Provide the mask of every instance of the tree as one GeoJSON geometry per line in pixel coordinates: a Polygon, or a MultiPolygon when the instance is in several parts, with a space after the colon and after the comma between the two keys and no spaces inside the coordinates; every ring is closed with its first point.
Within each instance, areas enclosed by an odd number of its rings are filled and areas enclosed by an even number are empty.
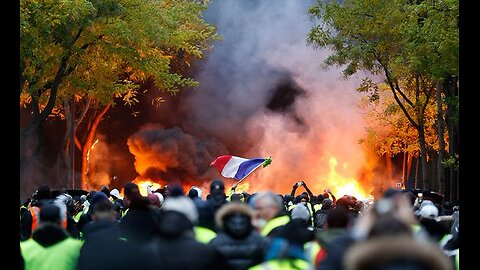
{"type": "MultiPolygon", "coordinates": [[[[368,91],[373,88],[376,90],[370,92],[368,98],[364,98],[361,103],[361,107],[364,111],[367,125],[365,137],[359,141],[376,150],[379,155],[393,156],[404,153],[404,170],[409,167],[413,157],[419,158],[421,150],[418,139],[418,132],[406,118],[394,98],[388,86],[384,83],[375,84],[369,79],[365,79],[361,88],[357,89],[361,92],[368,91]]],[[[435,100],[431,99],[425,110],[425,136],[428,152],[428,156],[431,158],[439,151],[441,142],[437,130],[437,110],[435,100]]],[[[407,176],[405,174],[402,181],[406,180],[407,176]]]]}
{"type": "MultiPolygon", "coordinates": [[[[195,80],[174,72],[171,67],[171,60],[175,59],[188,65],[191,58],[202,58],[203,52],[212,47],[211,42],[219,39],[214,27],[204,22],[201,12],[206,8],[206,2],[179,0],[160,1],[122,0],[79,0],[71,1],[49,0],[44,1],[22,0],[20,21],[21,39],[20,57],[21,78],[20,85],[21,105],[27,107],[32,111],[33,117],[21,130],[21,142],[40,130],[42,123],[56,110],[63,114],[69,128],[76,115],[69,115],[69,101],[73,99],[84,104],[80,116],[93,107],[99,108],[81,148],[82,153],[91,147],[96,128],[103,115],[120,97],[126,105],[137,102],[138,84],[150,78],[154,79],[156,87],[162,91],[174,94],[182,87],[199,85],[195,80]]],[[[73,126],[77,129],[85,117],[79,117],[73,126]]],[[[65,139],[66,146],[69,139],[65,139]]]]}
{"type": "Polygon", "coordinates": [[[458,15],[458,4],[454,1],[421,1],[397,0],[393,1],[379,0],[351,0],[340,3],[336,1],[319,1],[309,8],[309,13],[315,18],[319,19],[319,23],[313,27],[308,36],[308,42],[316,46],[331,48],[334,53],[327,58],[325,62],[327,66],[332,65],[344,66],[344,76],[350,76],[360,70],[367,70],[375,75],[382,74],[396,102],[413,128],[417,129],[422,163],[422,177],[428,182],[420,183],[420,187],[430,187],[433,183],[427,172],[427,145],[425,139],[425,110],[436,90],[439,70],[455,71],[455,60],[458,67],[458,37],[458,31],[451,22],[441,25],[449,19],[455,20],[458,15]],[[443,14],[445,10],[449,10],[448,15],[437,15],[443,14]],[[445,41],[445,36],[451,36],[449,40],[445,41]]]}

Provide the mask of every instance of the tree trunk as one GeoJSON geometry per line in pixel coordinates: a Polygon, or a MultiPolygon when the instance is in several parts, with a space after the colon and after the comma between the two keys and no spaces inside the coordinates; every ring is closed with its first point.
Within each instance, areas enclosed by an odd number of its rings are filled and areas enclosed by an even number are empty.
{"type": "Polygon", "coordinates": [[[413,156],[411,153],[407,153],[407,163],[406,178],[406,180],[408,184],[408,180],[410,176],[411,168],[412,164],[413,156]]]}
{"type": "Polygon", "coordinates": [[[419,162],[420,158],[418,156],[416,159],[415,175],[414,180],[415,184],[414,185],[415,189],[420,188],[419,182],[418,180],[419,166],[419,162]]]}
{"type": "Polygon", "coordinates": [[[443,112],[442,105],[443,105],[441,93],[442,86],[440,82],[437,82],[436,87],[436,91],[437,113],[437,122],[439,142],[439,150],[437,158],[437,180],[438,190],[440,193],[444,193],[445,173],[444,175],[445,170],[442,164],[444,157],[445,150],[444,127],[443,112]]]}
{"type": "Polygon", "coordinates": [[[402,171],[402,187],[405,188],[406,184],[406,173],[407,165],[406,167],[407,163],[407,153],[406,150],[403,154],[402,171]]]}
{"type": "Polygon", "coordinates": [[[111,105],[108,104],[96,115],[94,120],[88,131],[87,137],[83,145],[82,151],[81,168],[81,175],[82,189],[88,190],[92,188],[88,180],[88,156],[94,141],[94,137],[99,124],[105,113],[107,112],[111,105]]]}
{"type": "MultiPolygon", "coordinates": [[[[447,105],[446,118],[448,137],[448,152],[450,157],[455,157],[455,155],[459,153],[458,144],[459,140],[458,133],[458,123],[456,118],[458,115],[458,93],[457,76],[447,76],[444,82],[443,92],[445,96],[448,100],[446,103],[447,105]]],[[[459,199],[458,189],[458,173],[457,169],[452,167],[453,168],[449,168],[450,196],[450,200],[453,202],[459,199]]]]}
{"type": "Polygon", "coordinates": [[[419,127],[418,130],[420,147],[421,147],[420,151],[421,165],[421,178],[419,181],[419,186],[422,188],[426,188],[428,189],[432,187],[430,187],[428,171],[427,166],[427,149],[425,139],[424,128],[423,119],[420,119],[419,127]]]}
{"type": "Polygon", "coordinates": [[[63,178],[65,184],[66,182],[68,187],[69,185],[69,178],[70,174],[69,173],[71,170],[70,154],[71,154],[70,147],[70,135],[72,131],[71,129],[72,125],[71,121],[74,121],[74,116],[73,118],[71,112],[70,108],[70,104],[68,100],[64,100],[64,104],[65,122],[66,126],[65,135],[63,141],[63,150],[62,155],[64,164],[66,169],[63,178]]]}
{"type": "Polygon", "coordinates": [[[37,171],[41,169],[42,164],[40,163],[41,159],[41,154],[43,146],[43,126],[42,124],[34,126],[31,125],[31,121],[34,121],[39,114],[39,108],[38,103],[33,99],[27,112],[31,112],[32,120],[25,124],[26,128],[20,129],[20,191],[22,197],[29,197],[39,186],[44,181],[42,173],[37,171]]]}

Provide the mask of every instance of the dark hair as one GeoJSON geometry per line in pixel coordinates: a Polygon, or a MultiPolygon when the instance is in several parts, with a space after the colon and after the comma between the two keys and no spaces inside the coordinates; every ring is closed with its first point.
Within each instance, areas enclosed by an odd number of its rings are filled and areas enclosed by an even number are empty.
{"type": "Polygon", "coordinates": [[[235,193],[231,195],[231,202],[238,201],[240,201],[240,203],[243,196],[243,194],[239,193],[235,193]]]}
{"type": "Polygon", "coordinates": [[[35,195],[36,200],[51,199],[51,191],[49,186],[45,185],[40,187],[39,187],[37,191],[36,192],[36,197],[35,195]]]}
{"type": "Polygon", "coordinates": [[[41,209],[39,217],[40,218],[40,222],[47,222],[60,223],[61,221],[61,211],[60,207],[52,203],[49,203],[44,205],[41,209]]]}
{"type": "Polygon", "coordinates": [[[92,210],[92,213],[101,212],[106,212],[114,210],[113,205],[110,201],[106,200],[104,200],[95,204],[92,210]]]}
{"type": "Polygon", "coordinates": [[[197,190],[192,188],[192,190],[191,188],[188,194],[188,198],[189,197],[192,199],[198,197],[198,192],[197,190]]]}
{"type": "Polygon", "coordinates": [[[331,209],[327,217],[327,222],[328,228],[346,228],[348,225],[350,221],[350,216],[348,210],[342,207],[337,207],[332,209],[331,209]]]}
{"type": "Polygon", "coordinates": [[[409,225],[399,220],[390,214],[388,214],[379,216],[370,230],[368,238],[372,238],[386,235],[393,236],[407,234],[411,234],[411,229],[409,225]]]}
{"type": "Polygon", "coordinates": [[[128,197],[126,198],[131,198],[135,196],[140,194],[138,185],[132,182],[131,182],[124,184],[124,196],[128,197]]]}
{"type": "Polygon", "coordinates": [[[220,191],[224,191],[225,186],[224,185],[223,181],[222,181],[218,179],[215,179],[211,182],[210,187],[210,192],[213,193],[211,192],[216,190],[220,191]]]}
{"type": "Polygon", "coordinates": [[[110,191],[108,187],[109,186],[102,186],[101,191],[102,192],[108,197],[110,196],[110,191]]]}

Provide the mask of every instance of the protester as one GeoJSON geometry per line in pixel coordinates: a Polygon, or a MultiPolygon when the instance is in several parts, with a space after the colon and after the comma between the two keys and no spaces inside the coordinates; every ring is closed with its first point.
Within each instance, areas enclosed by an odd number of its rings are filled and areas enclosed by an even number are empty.
{"type": "Polygon", "coordinates": [[[254,216],[253,211],[246,205],[238,203],[231,203],[220,208],[215,217],[217,226],[220,229],[217,237],[210,242],[226,259],[231,269],[246,269],[263,261],[268,243],[268,241],[257,233],[252,224],[252,220],[254,216]]]}
{"type": "Polygon", "coordinates": [[[33,231],[32,238],[20,243],[21,249],[21,254],[23,258],[25,270],[47,270],[52,269],[75,270],[77,267],[77,260],[80,253],[82,242],[69,236],[63,225],[66,221],[65,209],[56,204],[44,204],[39,214],[39,224],[33,231]]]}

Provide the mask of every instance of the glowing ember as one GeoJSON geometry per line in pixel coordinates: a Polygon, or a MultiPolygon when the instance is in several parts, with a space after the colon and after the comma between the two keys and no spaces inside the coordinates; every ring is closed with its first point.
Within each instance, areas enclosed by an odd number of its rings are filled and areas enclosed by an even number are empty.
{"type": "MultiPolygon", "coordinates": [[[[336,169],[338,162],[333,156],[329,160],[330,169],[328,177],[328,182],[331,187],[333,194],[338,198],[344,195],[350,195],[354,196],[358,199],[364,199],[368,197],[368,193],[361,187],[356,179],[352,177],[346,177],[342,176],[337,173],[336,169]]],[[[345,163],[342,167],[348,167],[345,163]]]]}

